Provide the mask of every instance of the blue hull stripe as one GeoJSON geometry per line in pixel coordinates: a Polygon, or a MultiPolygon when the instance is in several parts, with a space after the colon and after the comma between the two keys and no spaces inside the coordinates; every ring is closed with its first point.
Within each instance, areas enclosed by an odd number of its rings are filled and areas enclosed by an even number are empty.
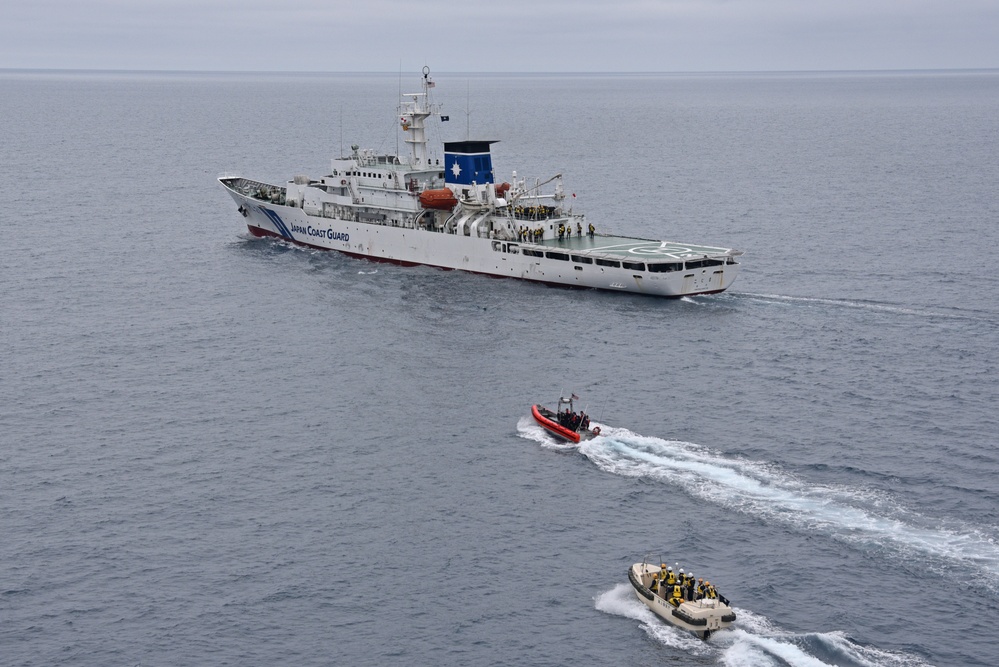
{"type": "Polygon", "coordinates": [[[285,238],[291,240],[295,240],[283,221],[276,212],[260,206],[260,210],[263,211],[275,226],[280,234],[285,238]]]}

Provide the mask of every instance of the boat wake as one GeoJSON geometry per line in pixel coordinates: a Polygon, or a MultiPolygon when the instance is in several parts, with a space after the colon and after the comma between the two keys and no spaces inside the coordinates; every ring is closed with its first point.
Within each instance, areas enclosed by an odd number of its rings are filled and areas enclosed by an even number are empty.
{"type": "Polygon", "coordinates": [[[928,567],[942,574],[952,571],[955,561],[973,573],[964,572],[962,577],[979,580],[982,585],[993,592],[999,591],[999,545],[995,536],[978,529],[953,522],[948,526],[905,509],[883,492],[841,486],[814,484],[797,478],[775,464],[730,457],[692,443],[642,436],[625,429],[601,425],[603,435],[578,446],[555,444],[543,430],[525,417],[518,425],[520,435],[552,449],[577,450],[601,469],[618,475],[657,480],[677,487],[692,496],[772,522],[792,526],[803,531],[818,531],[867,551],[873,543],[902,559],[918,554],[928,567]]]}
{"type": "Polygon", "coordinates": [[[890,314],[950,320],[976,321],[994,324],[995,316],[988,312],[954,308],[934,308],[912,307],[875,301],[792,296],[774,294],[742,293],[731,293],[728,297],[746,299],[790,306],[828,306],[890,314]]]}
{"type": "Polygon", "coordinates": [[[596,609],[605,613],[637,620],[650,638],[662,645],[680,650],[704,663],[714,657],[718,663],[731,667],[765,666],[816,667],[827,665],[847,667],[921,667],[928,664],[917,657],[853,643],[841,632],[795,634],[782,630],[763,617],[741,608],[736,608],[737,620],[731,628],[715,632],[709,641],[703,641],[682,630],[666,624],[636,599],[631,585],[622,583],[594,598],[596,609]]]}

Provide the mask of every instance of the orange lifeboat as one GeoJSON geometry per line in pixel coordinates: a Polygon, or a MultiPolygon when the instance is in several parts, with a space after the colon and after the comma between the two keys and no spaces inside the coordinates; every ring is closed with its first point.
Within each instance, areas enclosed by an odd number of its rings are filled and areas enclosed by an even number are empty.
{"type": "Polygon", "coordinates": [[[419,199],[421,206],[428,209],[447,210],[451,210],[456,206],[458,202],[452,191],[446,187],[442,189],[426,190],[420,194],[419,199]]]}
{"type": "Polygon", "coordinates": [[[504,197],[506,193],[510,190],[511,184],[507,182],[502,183],[495,186],[496,197],[504,197]]]}

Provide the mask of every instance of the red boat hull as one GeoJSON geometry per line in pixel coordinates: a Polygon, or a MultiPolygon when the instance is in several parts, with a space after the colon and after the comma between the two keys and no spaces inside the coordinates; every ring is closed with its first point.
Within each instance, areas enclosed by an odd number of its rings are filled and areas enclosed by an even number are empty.
{"type": "Polygon", "coordinates": [[[532,405],[532,413],[535,420],[550,433],[558,438],[575,443],[580,443],[580,435],[564,427],[541,414],[538,405],[532,405]]]}

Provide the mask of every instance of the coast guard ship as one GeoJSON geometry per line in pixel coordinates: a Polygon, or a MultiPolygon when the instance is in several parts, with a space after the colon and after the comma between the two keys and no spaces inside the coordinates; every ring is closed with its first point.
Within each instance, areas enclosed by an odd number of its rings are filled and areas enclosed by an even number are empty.
{"type": "Polygon", "coordinates": [[[237,176],[223,176],[218,179],[232,197],[253,236],[279,238],[302,246],[338,251],[352,256],[408,266],[424,265],[578,288],[590,288],[672,297],[723,292],[735,280],[740,266],[738,250],[595,233],[583,216],[567,206],[561,175],[531,183],[514,175],[510,182],[495,182],[490,149],[495,140],[444,142],[443,160],[428,148],[426,121],[432,118],[446,120],[430,98],[434,85],[428,68],[424,66],[420,92],[404,94],[398,119],[411,153],[407,156],[380,155],[353,145],[351,155],[332,160],[330,173],[317,180],[301,175],[280,186],[237,176]]]}

